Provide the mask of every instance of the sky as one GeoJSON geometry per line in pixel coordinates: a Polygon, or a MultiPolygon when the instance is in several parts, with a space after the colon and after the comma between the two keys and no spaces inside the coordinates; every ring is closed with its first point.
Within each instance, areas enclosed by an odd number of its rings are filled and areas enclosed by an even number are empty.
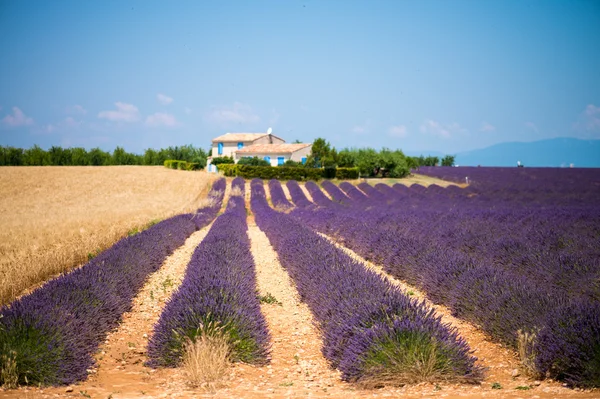
{"type": "Polygon", "coordinates": [[[244,1],[61,1],[0,0],[0,145],[28,148],[36,144],[46,149],[52,146],[112,149],[118,146],[140,154],[146,149],[188,144],[208,149],[212,138],[228,132],[266,132],[268,128],[287,141],[311,142],[322,136],[336,148],[363,147],[401,149],[406,152],[437,152],[452,154],[510,141],[534,141],[559,137],[600,140],[600,1],[457,0],[443,1],[248,0],[244,1]]]}

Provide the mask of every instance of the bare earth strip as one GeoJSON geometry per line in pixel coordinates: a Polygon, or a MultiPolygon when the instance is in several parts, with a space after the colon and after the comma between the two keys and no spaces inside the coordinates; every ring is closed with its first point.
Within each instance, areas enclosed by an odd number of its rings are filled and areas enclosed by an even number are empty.
{"type": "Polygon", "coordinates": [[[122,323],[117,330],[111,333],[97,356],[98,364],[95,374],[83,385],[90,386],[86,391],[96,393],[98,397],[107,397],[112,394],[113,398],[130,397],[138,397],[143,392],[158,397],[167,392],[180,392],[182,387],[182,378],[177,370],[170,369],[162,370],[155,370],[145,367],[147,343],[166,303],[181,284],[188,264],[194,251],[205,237],[212,225],[209,225],[191,235],[181,247],[168,257],[161,268],[151,276],[134,301],[132,310],[124,315],[122,323]],[[173,380],[180,383],[172,384],[173,380]]]}

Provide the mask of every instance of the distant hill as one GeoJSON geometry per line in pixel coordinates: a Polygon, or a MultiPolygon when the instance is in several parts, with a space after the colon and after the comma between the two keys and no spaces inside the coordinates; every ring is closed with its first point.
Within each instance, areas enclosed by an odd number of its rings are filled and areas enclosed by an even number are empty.
{"type": "Polygon", "coordinates": [[[482,149],[458,153],[455,160],[456,164],[462,166],[516,166],[518,160],[526,167],[568,167],[571,163],[576,167],[600,167],[600,140],[583,140],[571,138],[558,138],[531,142],[510,142],[498,144],[482,149]]]}

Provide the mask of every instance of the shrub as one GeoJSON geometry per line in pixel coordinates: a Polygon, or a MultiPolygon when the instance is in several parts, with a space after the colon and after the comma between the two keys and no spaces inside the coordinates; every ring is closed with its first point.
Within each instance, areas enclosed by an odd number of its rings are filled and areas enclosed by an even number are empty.
{"type": "Polygon", "coordinates": [[[336,167],[334,166],[327,166],[323,168],[323,177],[326,179],[332,179],[336,178],[336,167]]]}
{"type": "Polygon", "coordinates": [[[237,164],[240,165],[261,166],[270,166],[269,162],[263,159],[259,158],[255,156],[256,157],[244,157],[239,160],[237,164]]]}
{"type": "Polygon", "coordinates": [[[284,180],[318,180],[322,178],[322,169],[296,168],[283,168],[267,166],[254,166],[237,164],[225,168],[221,165],[220,169],[225,176],[239,176],[245,179],[261,178],[267,180],[273,179],[284,180]]]}
{"type": "Polygon", "coordinates": [[[211,164],[218,166],[218,165],[227,164],[234,164],[234,162],[233,157],[230,157],[226,156],[224,157],[216,157],[212,158],[211,164]]]}
{"type": "Polygon", "coordinates": [[[199,163],[190,162],[177,160],[165,160],[164,162],[164,166],[171,169],[186,170],[199,170],[203,168],[199,163]]]}
{"type": "Polygon", "coordinates": [[[534,349],[536,356],[535,360],[537,368],[540,372],[556,379],[563,380],[569,385],[589,388],[600,387],[600,304],[577,301],[567,305],[553,309],[549,314],[547,323],[538,334],[534,349]]]}
{"type": "Polygon", "coordinates": [[[340,180],[347,180],[358,179],[359,177],[359,169],[357,168],[337,168],[336,173],[336,178],[340,180]]]}

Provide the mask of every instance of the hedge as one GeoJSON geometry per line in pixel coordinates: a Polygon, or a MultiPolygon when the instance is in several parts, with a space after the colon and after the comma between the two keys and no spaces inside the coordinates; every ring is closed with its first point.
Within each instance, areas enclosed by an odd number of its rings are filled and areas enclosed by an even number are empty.
{"type": "MultiPolygon", "coordinates": [[[[231,177],[238,176],[247,179],[259,178],[265,180],[277,179],[278,180],[294,180],[299,181],[312,180],[317,181],[324,178],[324,169],[319,169],[295,167],[287,167],[255,166],[235,164],[231,165],[227,164],[222,164],[217,167],[226,176],[231,177]]],[[[336,172],[332,178],[345,179],[358,179],[358,168],[336,168],[336,172]]]]}
{"type": "Polygon", "coordinates": [[[186,170],[201,170],[202,168],[199,163],[194,163],[185,161],[175,160],[165,160],[164,162],[164,166],[171,169],[186,170]]]}

